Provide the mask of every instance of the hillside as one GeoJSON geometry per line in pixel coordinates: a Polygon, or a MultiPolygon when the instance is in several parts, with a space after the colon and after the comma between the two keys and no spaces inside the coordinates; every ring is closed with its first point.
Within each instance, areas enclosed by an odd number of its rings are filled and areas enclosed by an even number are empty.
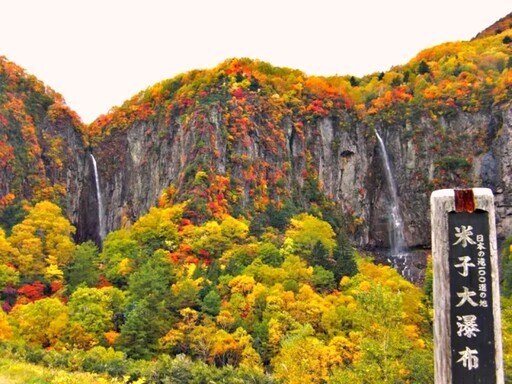
{"type": "Polygon", "coordinates": [[[65,210],[68,217],[76,221],[76,207],[81,196],[84,162],[83,125],[79,117],[67,107],[61,96],[15,64],[0,56],[0,221],[4,229],[8,230],[24,216],[22,206],[44,200],[49,200],[60,204],[65,210]]]}
{"type": "Polygon", "coordinates": [[[171,201],[180,202],[193,195],[195,204],[188,213],[191,219],[200,221],[224,212],[260,219],[264,223],[267,210],[284,209],[290,212],[324,206],[341,213],[347,231],[357,246],[369,248],[386,248],[389,244],[387,224],[389,198],[382,171],[382,159],[374,133],[376,128],[384,139],[396,178],[408,246],[421,248],[429,246],[428,193],[437,187],[488,186],[496,193],[499,235],[504,238],[512,229],[512,222],[506,207],[511,204],[510,187],[506,174],[510,155],[506,144],[509,133],[511,44],[506,42],[511,32],[506,31],[466,42],[447,43],[424,50],[409,62],[384,73],[371,74],[361,78],[307,76],[299,70],[280,68],[256,60],[230,59],[209,70],[195,70],[161,82],[136,95],[87,127],[83,127],[76,116],[66,108],[62,98],[15,65],[3,59],[4,82],[3,98],[16,97],[17,102],[3,103],[6,132],[2,197],[4,217],[18,217],[4,226],[6,230],[23,216],[22,201],[36,202],[46,197],[59,202],[77,229],[76,240],[101,239],[98,229],[102,221],[108,232],[134,221],[158,202],[164,192],[171,201]],[[97,195],[92,162],[87,150],[95,153],[105,214],[97,215],[97,195]],[[61,105],[68,122],[51,123],[61,105]],[[24,128],[26,140],[17,142],[15,137],[23,137],[23,120],[30,121],[33,128],[24,128]],[[86,132],[83,142],[79,135],[86,132]],[[207,174],[201,183],[202,172],[207,174]]]}
{"type": "Polygon", "coordinates": [[[408,246],[429,247],[429,192],[440,187],[489,186],[497,195],[499,235],[503,237],[512,230],[512,221],[506,208],[511,202],[508,165],[511,161],[508,146],[511,123],[510,117],[511,45],[503,42],[508,32],[499,35],[467,42],[448,43],[422,51],[407,64],[363,77],[308,77],[296,70],[273,67],[267,63],[246,59],[231,59],[210,70],[193,71],[148,88],[108,114],[97,119],[88,129],[98,163],[106,209],[106,226],[111,230],[133,221],[156,203],[164,190],[168,199],[179,202],[193,196],[195,205],[189,214],[192,220],[202,220],[224,211],[253,218],[263,215],[269,209],[310,209],[334,202],[336,211],[342,214],[346,228],[356,245],[371,248],[388,246],[389,198],[382,167],[382,156],[377,147],[375,129],[384,138],[396,178],[408,246]]]}
{"type": "Polygon", "coordinates": [[[479,33],[472,40],[501,34],[501,33],[506,31],[512,29],[512,13],[510,13],[479,33]]]}

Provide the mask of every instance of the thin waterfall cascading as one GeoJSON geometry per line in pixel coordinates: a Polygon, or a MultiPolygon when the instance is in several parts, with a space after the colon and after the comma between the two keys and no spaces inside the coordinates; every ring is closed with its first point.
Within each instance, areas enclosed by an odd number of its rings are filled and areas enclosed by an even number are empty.
{"type": "Polygon", "coordinates": [[[91,161],[92,161],[94,174],[96,191],[97,201],[98,206],[97,207],[98,213],[99,233],[100,240],[103,241],[106,235],[104,209],[103,204],[100,187],[99,176],[97,165],[96,161],[92,153],[90,153],[91,161]]]}
{"type": "Polygon", "coordinates": [[[399,201],[396,184],[394,179],[385,145],[383,140],[377,131],[375,131],[384,162],[385,175],[391,198],[390,219],[390,250],[391,256],[400,256],[406,249],[405,243],[403,222],[400,214],[399,201]]]}

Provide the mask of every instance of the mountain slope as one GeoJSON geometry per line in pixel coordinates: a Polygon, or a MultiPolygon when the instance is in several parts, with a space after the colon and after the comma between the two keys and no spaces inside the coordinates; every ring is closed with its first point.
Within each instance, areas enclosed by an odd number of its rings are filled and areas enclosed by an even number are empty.
{"type": "Polygon", "coordinates": [[[474,38],[475,39],[483,38],[500,34],[505,31],[512,29],[512,13],[509,13],[508,15],[502,18],[476,35],[474,38]]]}
{"type": "Polygon", "coordinates": [[[87,142],[97,161],[107,230],[117,229],[134,221],[156,204],[192,200],[187,217],[198,222],[227,213],[248,215],[265,225],[279,212],[294,212],[304,209],[336,215],[357,245],[364,247],[387,247],[390,198],[382,167],[383,158],[376,144],[375,129],[384,139],[397,183],[407,242],[410,247],[429,247],[428,194],[434,189],[447,187],[484,186],[492,188],[496,195],[499,219],[499,234],[504,235],[512,230],[512,220],[506,208],[511,204],[509,170],[510,105],[512,84],[510,29],[497,34],[497,28],[490,28],[495,32],[468,42],[447,43],[424,50],[406,64],[360,78],[307,76],[299,70],[279,68],[257,60],[230,59],[209,70],[195,70],[161,82],[143,91],[86,127],[67,109],[61,97],[12,63],[2,58],[0,77],[2,174],[0,178],[0,201],[6,228],[16,222],[23,198],[33,202],[48,198],[60,203],[78,229],[77,240],[99,239],[98,202],[92,164],[83,142],[87,142]]]}
{"type": "Polygon", "coordinates": [[[50,200],[60,203],[70,217],[75,221],[82,180],[84,146],[82,136],[83,125],[77,115],[66,106],[62,97],[6,58],[0,56],[0,216],[1,225],[8,230],[23,214],[21,207],[23,200],[31,203],[43,200],[50,200]]]}
{"type": "MultiPolygon", "coordinates": [[[[167,191],[166,198],[177,202],[193,197],[194,203],[190,218],[200,220],[226,210],[255,217],[271,210],[315,209],[333,200],[353,238],[360,246],[388,246],[389,197],[383,174],[382,156],[376,146],[375,129],[384,137],[396,177],[409,246],[429,246],[429,192],[436,188],[478,186],[491,187],[497,194],[498,206],[507,206],[511,200],[508,164],[511,160],[507,144],[511,132],[510,107],[512,76],[511,45],[503,42],[506,33],[469,42],[448,43],[422,51],[407,64],[361,78],[347,77],[307,77],[302,72],[247,59],[231,59],[210,70],[193,71],[155,85],[135,96],[107,115],[97,119],[88,129],[99,166],[107,215],[107,228],[113,229],[138,217],[157,202],[162,192],[167,191]]],[[[500,234],[512,229],[512,219],[503,208],[500,214],[500,234]]]]}

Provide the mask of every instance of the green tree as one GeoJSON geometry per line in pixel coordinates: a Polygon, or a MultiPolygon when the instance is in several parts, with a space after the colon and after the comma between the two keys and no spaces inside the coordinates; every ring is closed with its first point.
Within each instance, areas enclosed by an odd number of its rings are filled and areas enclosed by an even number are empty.
{"type": "Polygon", "coordinates": [[[103,243],[103,249],[100,255],[100,261],[105,265],[104,269],[107,279],[119,288],[126,288],[129,275],[135,270],[135,261],[139,257],[140,251],[137,241],[131,238],[129,230],[122,230],[114,231],[109,233],[103,243]]]}
{"type": "Polygon", "coordinates": [[[155,356],[160,347],[159,339],[165,335],[166,331],[170,328],[171,318],[164,302],[157,302],[152,298],[148,299],[143,299],[131,305],[126,315],[126,322],[122,325],[120,334],[116,342],[117,347],[126,353],[130,358],[137,359],[149,359],[155,356]]]}
{"type": "Polygon", "coordinates": [[[164,250],[157,250],[152,257],[148,259],[144,265],[130,276],[128,286],[128,298],[131,303],[136,302],[142,299],[146,299],[158,302],[170,303],[170,289],[171,285],[175,280],[171,263],[168,259],[167,254],[164,250]]]}
{"type": "Polygon", "coordinates": [[[334,274],[335,281],[338,283],[343,276],[353,276],[358,273],[358,269],[357,264],[355,260],[355,256],[354,251],[347,238],[343,235],[337,235],[337,245],[333,252],[334,266],[332,270],[334,274]]]}
{"type": "Polygon", "coordinates": [[[89,334],[96,344],[105,342],[105,338],[104,334],[108,331],[114,329],[114,324],[115,314],[121,312],[124,302],[124,293],[115,287],[91,288],[82,287],[75,290],[69,299],[68,306],[71,324],[79,324],[84,331],[89,334]]]}
{"type": "Polygon", "coordinates": [[[5,232],[9,236],[14,225],[19,224],[26,216],[27,212],[25,211],[21,202],[19,202],[3,207],[0,211],[0,225],[5,232]]]}
{"type": "Polygon", "coordinates": [[[200,301],[199,296],[200,292],[200,288],[196,282],[188,277],[184,277],[177,281],[172,287],[173,301],[172,299],[171,307],[175,310],[179,310],[185,308],[193,308],[198,310],[200,307],[200,301]]]}
{"type": "Polygon", "coordinates": [[[418,74],[422,75],[425,74],[431,73],[431,70],[429,65],[423,60],[419,63],[418,68],[418,74]]]}
{"type": "Polygon", "coordinates": [[[19,281],[19,273],[13,268],[9,266],[4,264],[0,264],[0,293],[4,288],[8,286],[15,286],[19,281]]]}
{"type": "Polygon", "coordinates": [[[206,313],[212,316],[216,316],[219,314],[221,306],[221,297],[218,292],[213,288],[204,298],[202,302],[201,307],[202,312],[206,313]]]}
{"type": "Polygon", "coordinates": [[[279,267],[282,263],[284,259],[280,253],[278,248],[274,244],[267,242],[265,242],[258,247],[257,256],[261,259],[263,263],[275,267],[279,267]]]}
{"type": "Polygon", "coordinates": [[[251,245],[245,245],[239,246],[234,249],[225,269],[225,274],[229,274],[234,276],[240,274],[244,269],[252,263],[256,256],[256,251],[255,247],[251,245]]]}
{"type": "Polygon", "coordinates": [[[336,285],[333,272],[326,270],[322,266],[316,265],[313,269],[312,281],[313,285],[317,290],[322,292],[329,291],[335,288],[336,285]]]}
{"type": "Polygon", "coordinates": [[[329,254],[327,249],[319,239],[315,244],[308,258],[308,262],[313,266],[321,266],[326,269],[330,269],[333,265],[333,261],[329,254]]]}
{"type": "Polygon", "coordinates": [[[83,285],[87,287],[93,287],[98,284],[100,276],[99,265],[98,248],[92,241],[88,241],[77,246],[73,255],[73,262],[68,267],[65,272],[65,278],[67,282],[69,292],[73,292],[79,285],[83,285]]]}
{"type": "Polygon", "coordinates": [[[171,295],[170,287],[174,279],[171,265],[167,257],[167,252],[161,249],[156,251],[139,269],[130,276],[127,295],[128,305],[126,313],[126,321],[121,327],[121,331],[116,343],[130,357],[137,359],[150,359],[159,349],[159,339],[164,335],[172,320],[170,309],[171,295]]]}

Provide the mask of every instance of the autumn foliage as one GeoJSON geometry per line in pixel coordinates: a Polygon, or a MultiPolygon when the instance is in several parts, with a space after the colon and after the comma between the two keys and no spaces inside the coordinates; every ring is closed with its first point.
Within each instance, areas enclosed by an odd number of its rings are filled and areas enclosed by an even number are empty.
{"type": "MultiPolygon", "coordinates": [[[[408,63],[359,78],[351,76],[320,77],[250,59],[229,59],[210,70],[195,70],[155,84],[86,126],[66,107],[62,97],[6,59],[0,57],[0,226],[0,351],[24,350],[27,358],[70,368],[105,372],[129,382],[205,379],[215,382],[251,382],[274,383],[432,383],[432,307],[428,296],[388,266],[379,265],[352,247],[347,234],[363,224],[349,205],[336,206],[324,192],[316,144],[326,120],[362,126],[365,135],[376,127],[411,127],[411,146],[428,146],[433,168],[429,188],[451,183],[466,185],[472,159],[463,136],[436,126],[433,140],[426,144],[415,137],[414,122],[426,118],[434,124],[455,115],[494,111],[510,106],[512,85],[510,30],[465,42],[447,43],[422,51],[408,63]],[[75,157],[61,132],[74,132],[83,151],[86,145],[110,158],[115,155],[126,162],[126,153],[115,154],[117,147],[100,145],[136,125],[141,127],[146,146],[155,145],[154,137],[171,141],[192,140],[176,157],[183,171],[164,190],[156,205],[139,217],[122,217],[122,228],[109,233],[99,248],[92,242],[74,243],[75,229],[69,220],[69,183],[65,176],[75,157]],[[168,137],[178,126],[184,137],[168,137]]],[[[510,359],[510,315],[505,314],[505,356],[510,359]]],[[[506,292],[512,287],[510,270],[504,276],[506,292]]]]}

